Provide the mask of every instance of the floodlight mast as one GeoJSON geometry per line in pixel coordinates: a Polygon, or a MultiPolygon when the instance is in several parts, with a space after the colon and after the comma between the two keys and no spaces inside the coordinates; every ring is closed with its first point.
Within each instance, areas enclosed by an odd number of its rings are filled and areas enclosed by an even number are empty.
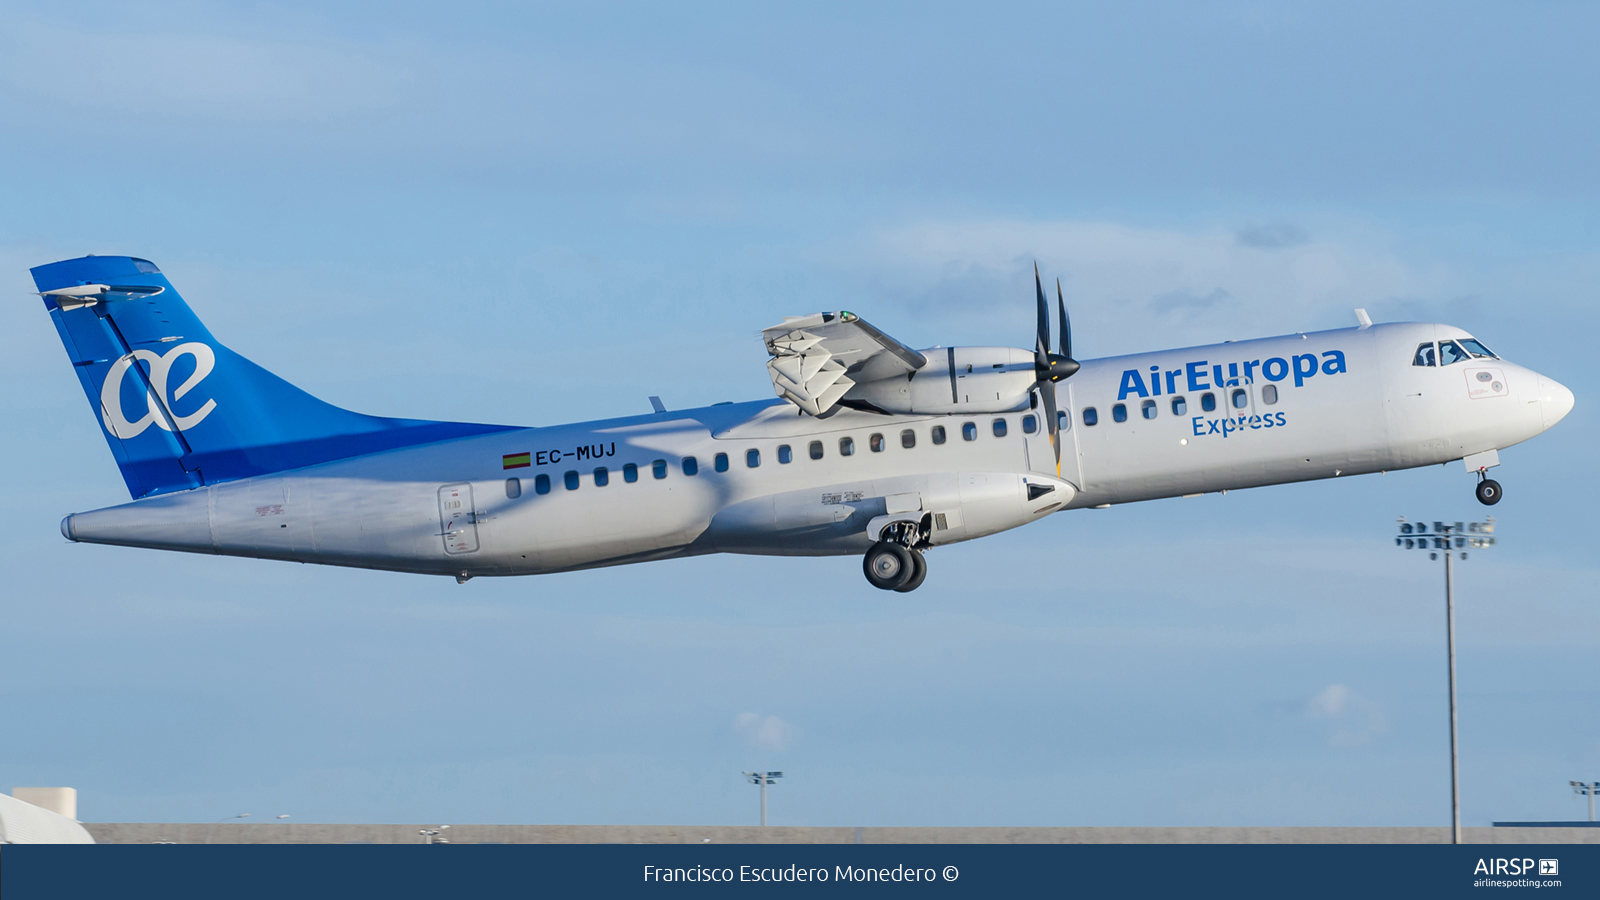
{"type": "Polygon", "coordinates": [[[1429,555],[1430,560],[1437,560],[1439,550],[1444,550],[1446,601],[1452,812],[1452,844],[1461,844],[1461,830],[1459,804],[1459,780],[1453,592],[1454,584],[1453,569],[1454,551],[1461,548],[1460,559],[1467,559],[1465,548],[1486,549],[1494,545],[1495,519],[1490,515],[1484,522],[1462,523],[1433,522],[1433,534],[1429,535],[1427,522],[1409,523],[1403,516],[1398,519],[1396,546],[1402,549],[1429,549],[1431,543],[1433,550],[1429,555]]]}
{"type": "Polygon", "coordinates": [[[1600,782],[1569,781],[1575,793],[1588,796],[1588,819],[1591,823],[1595,821],[1595,795],[1597,788],[1600,788],[1600,782]]]}
{"type": "Polygon", "coordinates": [[[776,779],[783,777],[784,773],[780,771],[754,772],[745,771],[743,774],[749,782],[760,786],[761,819],[761,827],[767,826],[767,785],[776,783],[776,779]]]}

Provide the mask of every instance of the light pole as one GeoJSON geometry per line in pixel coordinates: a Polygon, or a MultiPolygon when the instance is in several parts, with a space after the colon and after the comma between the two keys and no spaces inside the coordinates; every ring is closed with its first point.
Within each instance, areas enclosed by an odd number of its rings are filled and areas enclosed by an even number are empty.
{"type": "Polygon", "coordinates": [[[251,814],[246,813],[244,814],[239,814],[219,820],[219,823],[227,822],[236,819],[242,819],[249,818],[251,814]]]}
{"type": "Polygon", "coordinates": [[[1588,818],[1590,822],[1595,822],[1595,804],[1594,799],[1596,790],[1600,787],[1600,782],[1569,781],[1575,793],[1582,795],[1586,794],[1588,798],[1588,818]]]}
{"type": "Polygon", "coordinates": [[[1429,550],[1429,560],[1437,560],[1440,550],[1444,553],[1446,602],[1452,809],[1452,843],[1461,844],[1459,800],[1458,744],[1453,596],[1453,555],[1459,551],[1461,559],[1467,559],[1466,549],[1486,549],[1494,545],[1495,520],[1489,516],[1485,522],[1461,523],[1433,522],[1431,535],[1425,522],[1409,523],[1401,516],[1395,546],[1408,550],[1429,550]]]}
{"type": "Polygon", "coordinates": [[[761,815],[761,824],[764,828],[767,824],[767,785],[774,784],[776,779],[783,777],[784,773],[780,771],[756,772],[746,771],[742,773],[750,783],[760,785],[761,815]]]}

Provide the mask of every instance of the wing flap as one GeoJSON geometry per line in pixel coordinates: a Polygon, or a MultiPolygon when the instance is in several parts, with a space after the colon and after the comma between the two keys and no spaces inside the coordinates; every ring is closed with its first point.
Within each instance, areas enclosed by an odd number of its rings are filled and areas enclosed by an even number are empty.
{"type": "Polygon", "coordinates": [[[846,376],[846,369],[828,350],[820,346],[823,339],[795,330],[795,337],[774,342],[775,356],[766,364],[777,394],[813,416],[823,415],[856,383],[846,376]],[[805,347],[796,353],[790,347],[805,347]]]}
{"type": "Polygon", "coordinates": [[[928,363],[925,356],[867,323],[853,313],[844,311],[786,318],[782,324],[763,330],[763,340],[772,357],[767,366],[777,394],[813,416],[824,415],[857,384],[912,374],[928,363]]]}

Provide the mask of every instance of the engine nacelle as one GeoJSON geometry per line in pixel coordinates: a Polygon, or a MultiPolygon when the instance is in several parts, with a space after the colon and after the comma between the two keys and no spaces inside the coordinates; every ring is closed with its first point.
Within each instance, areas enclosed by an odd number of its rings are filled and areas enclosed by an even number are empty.
{"type": "Polygon", "coordinates": [[[1030,391],[1036,382],[1033,353],[1022,349],[1003,347],[952,347],[921,350],[928,363],[910,375],[856,383],[840,400],[840,405],[851,406],[852,401],[891,413],[902,414],[945,414],[1010,412],[1030,407],[1030,391]]]}

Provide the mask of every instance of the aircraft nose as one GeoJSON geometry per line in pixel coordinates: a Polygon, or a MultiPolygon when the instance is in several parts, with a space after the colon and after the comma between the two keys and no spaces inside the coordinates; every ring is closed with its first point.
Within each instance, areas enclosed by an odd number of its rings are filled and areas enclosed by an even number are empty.
{"type": "Polygon", "coordinates": [[[1575,403],[1575,397],[1570,389],[1550,378],[1540,375],[1539,380],[1539,401],[1544,426],[1547,430],[1567,415],[1572,409],[1575,403]]]}

